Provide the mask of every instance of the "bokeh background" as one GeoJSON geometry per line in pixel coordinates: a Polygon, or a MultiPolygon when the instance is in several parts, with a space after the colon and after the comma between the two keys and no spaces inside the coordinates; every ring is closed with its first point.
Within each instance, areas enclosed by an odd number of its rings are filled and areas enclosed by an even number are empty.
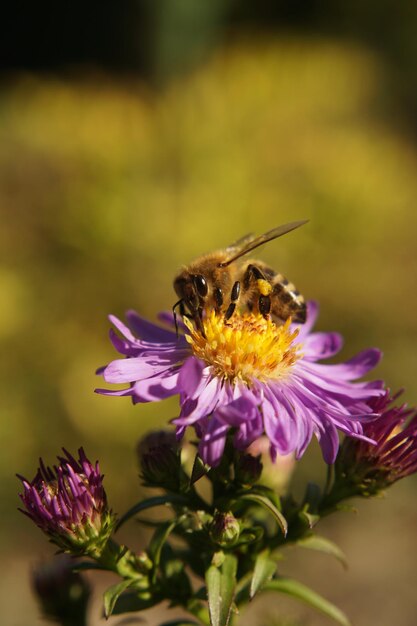
{"type": "MultiPolygon", "coordinates": [[[[250,231],[260,233],[287,221],[309,218],[310,224],[263,249],[260,256],[292,279],[306,296],[321,301],[320,329],[340,330],[345,336],[344,358],[367,346],[379,346],[386,356],[376,372],[394,389],[406,386],[405,400],[416,405],[417,256],[417,6],[413,1],[269,0],[261,3],[233,0],[129,0],[125,2],[15,3],[0,22],[0,316],[1,366],[0,545],[4,560],[0,595],[2,623],[17,626],[42,623],[30,591],[29,570],[38,559],[53,552],[39,532],[18,511],[16,471],[32,478],[40,455],[51,463],[62,445],[72,450],[83,444],[90,457],[100,459],[112,508],[121,512],[140,497],[134,448],[141,433],[176,415],[176,401],[132,407],[127,400],[95,396],[95,369],[114,357],[108,338],[107,314],[134,308],[152,319],[175,302],[171,281],[177,268],[199,254],[223,246],[250,231]]],[[[340,543],[351,563],[348,572],[323,556],[289,550],[282,568],[340,605],[358,626],[414,626],[417,609],[416,480],[396,485],[385,499],[358,503],[359,515],[343,514],[322,524],[322,532],[340,543]]],[[[273,597],[252,607],[241,624],[254,623],[256,612],[262,626],[331,624],[327,619],[288,600],[273,597]]],[[[311,478],[322,478],[323,468],[315,445],[299,468],[296,486],[311,478]]],[[[133,523],[123,538],[138,547],[142,542],[133,523]]],[[[90,623],[101,623],[98,592],[90,623]]],[[[153,613],[147,623],[157,623],[153,613]]]]}

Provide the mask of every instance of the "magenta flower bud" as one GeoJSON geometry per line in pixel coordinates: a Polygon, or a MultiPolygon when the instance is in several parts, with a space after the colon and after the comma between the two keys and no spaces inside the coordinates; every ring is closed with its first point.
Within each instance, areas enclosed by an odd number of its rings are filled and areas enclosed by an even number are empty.
{"type": "Polygon", "coordinates": [[[336,465],[336,471],[339,479],[345,482],[349,481],[356,485],[358,493],[365,496],[375,495],[398,480],[407,476],[417,471],[417,413],[415,409],[408,409],[406,405],[396,406],[390,406],[392,402],[398,395],[391,399],[388,390],[384,397],[373,403],[373,409],[382,415],[373,421],[364,425],[364,435],[374,442],[346,439],[343,444],[336,465]]]}
{"type": "Polygon", "coordinates": [[[219,511],[215,515],[209,529],[211,540],[222,547],[227,547],[233,545],[238,540],[240,533],[240,525],[238,521],[231,512],[224,513],[219,511]]]}
{"type": "Polygon", "coordinates": [[[24,491],[20,497],[26,509],[19,509],[36,523],[61,550],[77,555],[87,555],[98,557],[106,544],[114,527],[115,519],[108,507],[98,463],[93,466],[87,458],[82,448],[80,448],[78,462],[64,449],[65,457],[58,457],[60,464],[52,469],[44,465],[42,459],[36,477],[30,482],[21,476],[17,476],[22,480],[24,491]]]}

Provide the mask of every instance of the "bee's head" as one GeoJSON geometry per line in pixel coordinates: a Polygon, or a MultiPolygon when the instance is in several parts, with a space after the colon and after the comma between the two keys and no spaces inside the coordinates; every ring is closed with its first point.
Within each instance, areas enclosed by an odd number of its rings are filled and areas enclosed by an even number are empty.
{"type": "Polygon", "coordinates": [[[203,307],[205,298],[208,292],[208,286],[206,280],[202,274],[194,274],[184,271],[174,280],[174,288],[176,293],[192,315],[196,315],[201,309],[203,307]]]}

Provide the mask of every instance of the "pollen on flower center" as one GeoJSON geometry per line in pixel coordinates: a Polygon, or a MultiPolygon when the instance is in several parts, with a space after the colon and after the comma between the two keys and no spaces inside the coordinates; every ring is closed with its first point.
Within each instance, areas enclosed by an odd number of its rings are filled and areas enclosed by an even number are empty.
{"type": "Polygon", "coordinates": [[[224,315],[218,314],[213,310],[207,314],[203,322],[205,337],[185,317],[184,321],[189,331],[186,338],[192,349],[195,356],[201,359],[213,368],[214,374],[232,382],[239,379],[249,384],[254,379],[265,381],[269,379],[278,379],[284,377],[292,366],[301,355],[299,351],[301,345],[292,345],[298,334],[298,330],[290,330],[290,318],[284,325],[278,326],[271,319],[266,320],[259,314],[234,314],[230,320],[225,321],[224,315]]]}

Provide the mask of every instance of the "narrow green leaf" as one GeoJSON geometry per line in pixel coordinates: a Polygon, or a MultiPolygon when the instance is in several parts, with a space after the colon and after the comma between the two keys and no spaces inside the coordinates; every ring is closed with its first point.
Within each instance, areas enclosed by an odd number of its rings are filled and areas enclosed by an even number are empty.
{"type": "Polygon", "coordinates": [[[78,572],[92,570],[104,570],[105,572],[109,568],[99,564],[100,563],[85,561],[81,561],[83,562],[75,562],[71,569],[75,572],[78,572]]]}
{"type": "Polygon", "coordinates": [[[278,578],[266,583],[264,587],[264,591],[274,591],[287,594],[306,603],[334,620],[343,626],[352,626],[346,615],[336,606],[324,598],[301,583],[291,579],[283,578],[278,578]]]}
{"type": "Polygon", "coordinates": [[[347,568],[347,562],[345,554],[343,552],[335,543],[328,539],[319,535],[312,535],[301,539],[297,541],[297,545],[306,548],[322,552],[329,555],[333,556],[342,564],[344,568],[347,568]]]}
{"type": "Polygon", "coordinates": [[[155,580],[157,571],[160,561],[162,548],[168,537],[178,523],[177,519],[172,521],[168,521],[159,525],[154,534],[150,542],[149,547],[149,554],[154,566],[153,580],[155,580]]]}
{"type": "Polygon", "coordinates": [[[281,500],[279,495],[272,489],[264,485],[256,484],[250,489],[249,493],[251,493],[263,496],[270,500],[276,507],[277,509],[281,511],[281,500]]]}
{"type": "Polygon", "coordinates": [[[120,615],[128,613],[141,611],[152,607],[159,603],[162,599],[156,595],[154,596],[148,592],[141,592],[139,596],[138,590],[130,592],[128,591],[119,596],[113,609],[112,615],[120,615]]]}
{"type": "Polygon", "coordinates": [[[124,580],[122,582],[112,586],[105,591],[104,596],[104,613],[107,620],[113,612],[116,602],[120,595],[133,584],[134,580],[124,580]]]}
{"type": "Polygon", "coordinates": [[[208,473],[209,466],[205,465],[200,456],[196,455],[193,466],[190,481],[190,485],[192,485],[205,475],[208,473]]]}
{"type": "Polygon", "coordinates": [[[252,493],[248,494],[243,495],[238,499],[250,500],[262,506],[272,514],[276,520],[284,535],[287,536],[288,526],[286,519],[273,503],[265,496],[252,493]]]}
{"type": "Polygon", "coordinates": [[[222,566],[218,567],[211,565],[206,572],[206,580],[210,618],[211,626],[228,626],[235,592],[236,582],[237,560],[235,556],[229,554],[225,556],[222,566]]]}
{"type": "Polygon", "coordinates": [[[250,586],[250,599],[252,600],[255,595],[263,586],[266,582],[272,578],[275,573],[277,566],[277,564],[269,558],[269,550],[265,550],[259,554],[256,560],[253,574],[250,586]]]}
{"type": "Polygon", "coordinates": [[[142,511],[155,506],[174,504],[181,505],[187,504],[188,500],[186,497],[178,494],[167,494],[165,495],[153,497],[140,502],[135,505],[124,514],[119,520],[116,526],[116,531],[128,520],[135,515],[142,511]]]}

